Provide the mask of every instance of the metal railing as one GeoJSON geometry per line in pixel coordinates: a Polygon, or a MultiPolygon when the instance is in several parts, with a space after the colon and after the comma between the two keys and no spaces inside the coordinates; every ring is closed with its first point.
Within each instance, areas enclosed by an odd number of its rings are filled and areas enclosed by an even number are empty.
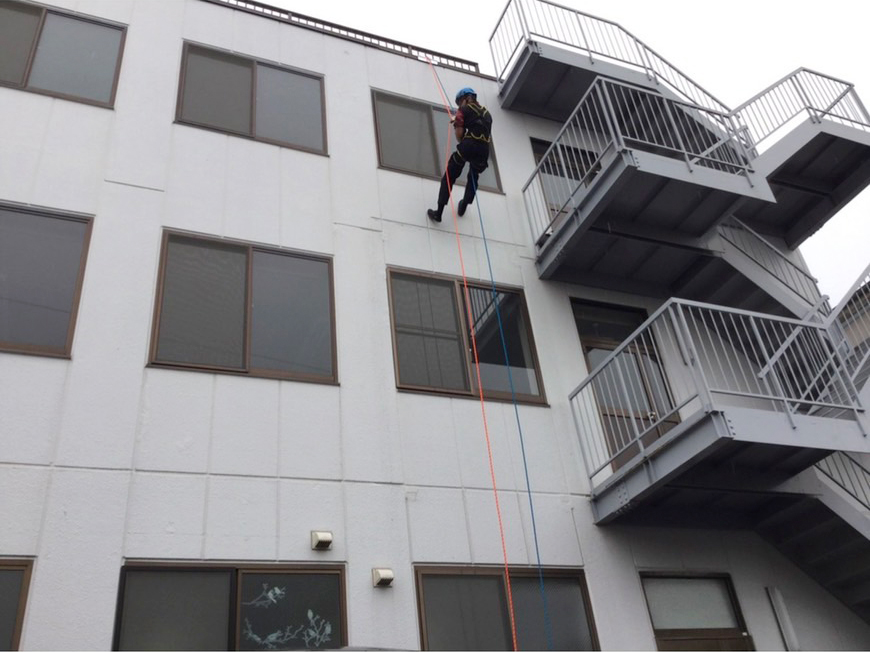
{"type": "Polygon", "coordinates": [[[870,266],[868,266],[840,303],[831,314],[828,322],[832,337],[844,362],[847,373],[859,389],[865,384],[870,374],[870,266]]]}
{"type": "Polygon", "coordinates": [[[656,439],[695,413],[737,406],[782,413],[794,428],[797,414],[809,414],[857,421],[861,403],[823,324],[773,316],[672,298],[601,362],[571,394],[569,398],[591,479],[626,462],[642,453],[656,439]]]}
{"type": "Polygon", "coordinates": [[[854,84],[804,68],[799,68],[734,109],[732,113],[744,128],[747,147],[757,147],[795,119],[807,115],[816,122],[826,119],[870,132],[870,116],[854,89],[854,84]]]}
{"type": "Polygon", "coordinates": [[[267,18],[321,32],[340,38],[350,40],[407,57],[431,61],[436,64],[466,72],[479,73],[479,68],[476,62],[453,57],[439,52],[418,47],[405,43],[297,13],[252,0],[202,0],[215,4],[229,7],[267,18]]]}
{"type": "Polygon", "coordinates": [[[777,248],[741,221],[733,216],[719,226],[719,234],[756,263],[760,267],[792,290],[812,308],[818,305],[822,297],[817,284],[818,280],[786,256],[777,248]]]}
{"type": "Polygon", "coordinates": [[[554,43],[582,52],[592,60],[597,58],[618,63],[641,72],[651,80],[666,86],[679,96],[693,103],[716,111],[727,112],[728,107],[620,25],[546,0],[509,0],[490,38],[490,46],[497,78],[503,82],[509,69],[517,59],[524,44],[531,39],[554,43]]]}
{"type": "Polygon", "coordinates": [[[735,124],[729,115],[685,102],[669,99],[654,91],[603,78],[596,78],[539,162],[523,189],[527,212],[533,234],[539,243],[550,233],[554,222],[575,211],[587,190],[615,153],[631,149],[650,152],[684,161],[689,167],[698,166],[735,174],[744,174],[750,169],[748,156],[736,135],[735,124]]]}
{"type": "Polygon", "coordinates": [[[845,453],[837,451],[816,464],[816,468],[828,477],[863,505],[866,509],[870,509],[870,472],[865,467],[852,457],[845,453]]]}

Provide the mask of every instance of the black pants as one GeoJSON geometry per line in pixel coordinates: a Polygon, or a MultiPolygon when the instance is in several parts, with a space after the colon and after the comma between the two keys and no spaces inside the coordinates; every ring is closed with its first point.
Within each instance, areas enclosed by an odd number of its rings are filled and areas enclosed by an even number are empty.
{"type": "Polygon", "coordinates": [[[448,160],[447,169],[442,178],[438,201],[438,207],[439,213],[449,201],[450,190],[467,162],[470,166],[463,198],[466,204],[471,204],[474,198],[479,176],[488,166],[489,144],[484,141],[476,140],[472,138],[466,138],[458,143],[456,150],[448,160]]]}

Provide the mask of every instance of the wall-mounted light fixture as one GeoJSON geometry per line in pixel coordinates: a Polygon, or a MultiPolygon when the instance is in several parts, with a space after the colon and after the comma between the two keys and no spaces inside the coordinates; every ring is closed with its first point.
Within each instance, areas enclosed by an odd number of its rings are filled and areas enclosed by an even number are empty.
{"type": "Polygon", "coordinates": [[[372,568],[372,579],[374,587],[389,587],[392,585],[394,578],[394,573],[392,569],[386,568],[372,568]]]}
{"type": "Polygon", "coordinates": [[[331,548],[333,540],[333,535],[331,531],[311,531],[311,549],[321,551],[328,550],[331,548]]]}

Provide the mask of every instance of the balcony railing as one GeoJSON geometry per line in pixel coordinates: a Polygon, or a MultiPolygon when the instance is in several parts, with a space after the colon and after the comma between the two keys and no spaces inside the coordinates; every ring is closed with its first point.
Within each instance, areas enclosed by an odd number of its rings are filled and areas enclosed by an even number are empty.
{"type": "Polygon", "coordinates": [[[816,122],[825,119],[870,132],[870,116],[854,89],[853,84],[801,67],[734,109],[732,113],[743,127],[748,148],[766,146],[772,137],[794,121],[805,116],[816,122]]]}
{"type": "Polygon", "coordinates": [[[597,484],[615,469],[641,454],[657,440],[696,414],[738,407],[779,412],[793,428],[799,414],[856,420],[861,403],[823,324],[749,312],[671,298],[604,360],[569,396],[591,480],[597,484]]]}
{"type": "Polygon", "coordinates": [[[545,0],[509,0],[490,38],[490,47],[498,80],[504,81],[508,70],[515,62],[524,44],[531,39],[554,43],[582,53],[592,60],[597,59],[611,61],[641,72],[651,80],[666,86],[680,97],[692,103],[717,111],[728,112],[728,107],[618,24],[545,0]]]}
{"type": "Polygon", "coordinates": [[[829,310],[826,305],[821,305],[822,298],[817,285],[817,280],[804,269],[787,257],[777,248],[749,227],[737,219],[733,217],[719,226],[719,234],[756,263],[760,267],[789,288],[806,302],[808,310],[820,307],[824,312],[829,310]]]}
{"type": "Polygon", "coordinates": [[[869,265],[829,318],[832,337],[845,363],[846,371],[858,388],[862,387],[870,374],[870,267],[869,265]]]}
{"type": "Polygon", "coordinates": [[[583,196],[616,153],[631,148],[685,161],[688,167],[700,166],[732,174],[744,174],[750,169],[748,156],[736,135],[735,124],[729,115],[693,104],[668,99],[653,91],[598,77],[589,88],[546,152],[523,188],[525,203],[533,234],[538,242],[551,232],[555,222],[575,211],[583,196]]]}

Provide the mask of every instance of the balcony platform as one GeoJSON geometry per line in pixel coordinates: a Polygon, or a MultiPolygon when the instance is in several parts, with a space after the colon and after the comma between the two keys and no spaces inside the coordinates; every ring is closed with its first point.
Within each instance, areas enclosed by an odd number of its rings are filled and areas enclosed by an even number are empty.
{"type": "Polygon", "coordinates": [[[623,524],[723,528],[751,528],[773,508],[779,508],[798,498],[777,492],[778,485],[809,467],[835,450],[857,453],[870,453],[870,443],[854,420],[795,414],[793,429],[784,414],[760,409],[730,406],[707,413],[700,412],[685,420],[647,448],[644,455],[638,455],[593,488],[593,510],[597,524],[616,522],[623,524]]]}
{"type": "Polygon", "coordinates": [[[870,183],[870,131],[825,119],[818,121],[807,119],[753,160],[753,166],[757,173],[767,179],[776,197],[776,203],[745,203],[736,213],[739,218],[761,233],[782,238],[791,249],[796,248],[822,226],[870,183]]]}

